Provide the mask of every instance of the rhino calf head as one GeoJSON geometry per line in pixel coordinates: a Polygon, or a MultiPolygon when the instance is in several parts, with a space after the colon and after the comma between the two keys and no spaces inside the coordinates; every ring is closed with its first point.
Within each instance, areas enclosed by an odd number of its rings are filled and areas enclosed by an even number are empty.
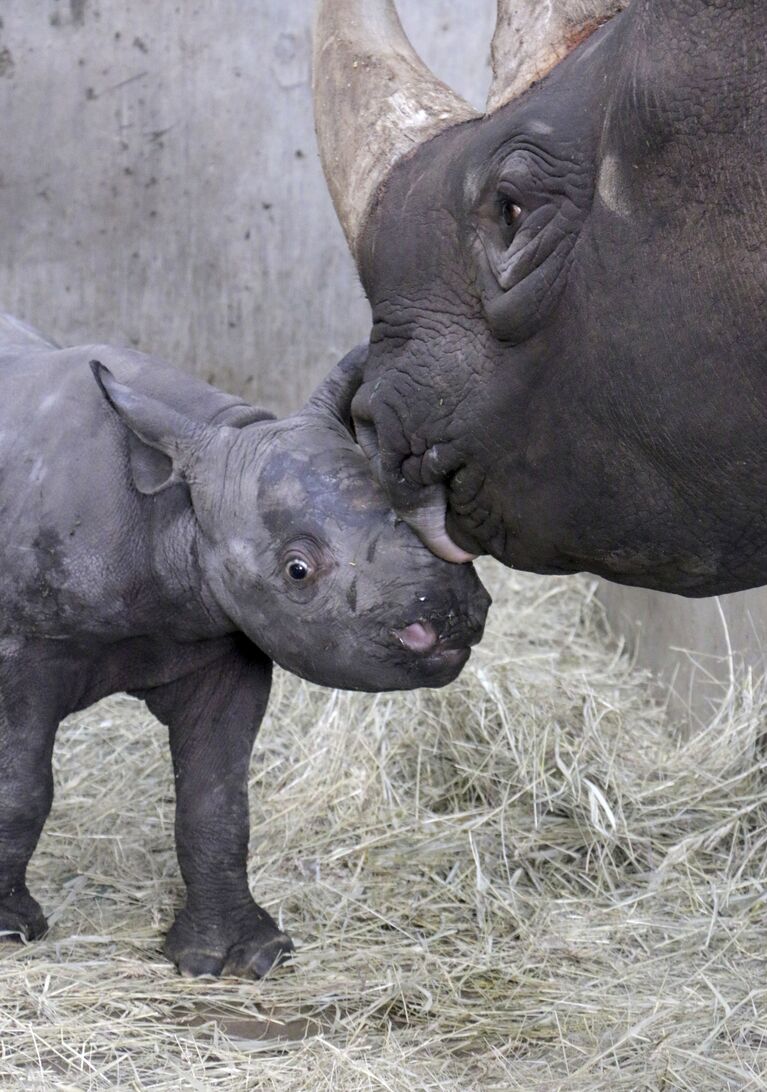
{"type": "Polygon", "coordinates": [[[281,666],[318,684],[371,691],[445,685],[457,676],[481,636],[490,599],[470,564],[453,564],[433,556],[407,524],[396,517],[344,422],[365,356],[356,350],[343,360],[301,411],[283,420],[261,420],[241,428],[199,424],[141,392],[117,381],[106,368],[94,362],[94,371],[109,400],[132,434],[134,482],[143,493],[158,493],[179,482],[187,483],[196,525],[196,551],[202,583],[216,609],[281,666]]]}

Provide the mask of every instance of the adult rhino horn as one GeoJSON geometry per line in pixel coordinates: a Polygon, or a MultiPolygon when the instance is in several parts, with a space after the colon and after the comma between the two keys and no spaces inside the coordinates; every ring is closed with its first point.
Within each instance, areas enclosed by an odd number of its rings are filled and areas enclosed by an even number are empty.
{"type": "Polygon", "coordinates": [[[550,0],[546,4],[536,0],[497,0],[497,21],[491,48],[493,78],[487,102],[487,112],[491,113],[521,95],[531,84],[545,75],[576,46],[600,26],[626,7],[629,0],[550,0]]]}
{"type": "Polygon", "coordinates": [[[313,90],[316,132],[323,168],[337,213],[353,254],[377,193],[394,163],[409,151],[449,127],[478,115],[474,109],[433,75],[412,48],[402,28],[393,0],[319,0],[314,33],[313,90]]]}

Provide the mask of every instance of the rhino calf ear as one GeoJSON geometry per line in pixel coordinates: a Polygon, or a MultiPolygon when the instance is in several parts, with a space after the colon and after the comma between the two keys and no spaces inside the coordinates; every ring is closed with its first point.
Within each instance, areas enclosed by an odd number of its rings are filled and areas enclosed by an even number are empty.
{"type": "Polygon", "coordinates": [[[329,416],[340,422],[349,430],[351,423],[351,406],[354,396],[362,383],[364,370],[370,345],[366,342],[357,346],[343,357],[315,390],[309,399],[303,412],[313,413],[322,416],[329,416]]]}
{"type": "Polygon", "coordinates": [[[201,440],[202,428],[164,403],[118,381],[105,365],[93,359],[90,364],[94,376],[106,399],[128,430],[128,445],[132,478],[137,491],[146,495],[154,495],[174,484],[185,480],[185,472],[191,456],[201,440]]]}

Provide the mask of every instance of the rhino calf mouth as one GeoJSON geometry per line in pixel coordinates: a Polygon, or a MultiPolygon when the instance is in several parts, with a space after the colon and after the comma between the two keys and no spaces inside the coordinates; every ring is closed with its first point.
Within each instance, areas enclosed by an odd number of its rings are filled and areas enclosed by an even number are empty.
{"type": "Polygon", "coordinates": [[[438,642],[438,635],[431,622],[424,620],[419,620],[399,630],[394,630],[394,635],[404,647],[411,651],[419,653],[427,653],[433,650],[438,642]]]}
{"type": "Polygon", "coordinates": [[[402,628],[392,631],[392,636],[397,639],[401,646],[418,657],[421,662],[428,666],[449,671],[454,675],[460,671],[471,655],[471,649],[481,638],[483,627],[478,625],[468,633],[463,633],[458,637],[438,633],[433,623],[426,619],[420,619],[402,628]]]}

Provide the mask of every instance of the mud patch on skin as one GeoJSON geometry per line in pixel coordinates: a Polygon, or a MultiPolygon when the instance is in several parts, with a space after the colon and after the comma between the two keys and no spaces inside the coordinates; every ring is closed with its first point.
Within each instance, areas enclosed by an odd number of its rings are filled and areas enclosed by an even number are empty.
{"type": "Polygon", "coordinates": [[[9,48],[3,47],[0,51],[0,77],[9,77],[13,76],[15,69],[15,62],[12,54],[9,48]]]}
{"type": "Polygon", "coordinates": [[[35,576],[29,585],[28,590],[31,597],[51,601],[58,610],[58,596],[67,577],[67,570],[62,559],[62,538],[54,529],[42,529],[31,545],[35,553],[36,570],[35,576]]]}
{"type": "Polygon", "coordinates": [[[578,28],[571,33],[566,40],[565,45],[565,56],[582,44],[621,10],[617,7],[615,11],[599,19],[590,21],[586,24],[578,28]]]}
{"type": "Polygon", "coordinates": [[[357,577],[355,576],[347,592],[346,599],[352,613],[356,613],[357,605],[357,577]]]}

